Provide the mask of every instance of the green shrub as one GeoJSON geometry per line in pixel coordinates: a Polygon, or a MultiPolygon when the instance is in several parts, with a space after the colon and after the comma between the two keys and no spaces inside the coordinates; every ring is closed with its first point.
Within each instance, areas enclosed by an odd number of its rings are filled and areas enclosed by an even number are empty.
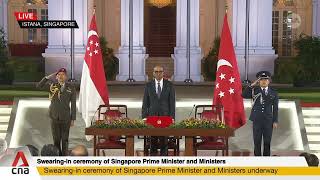
{"type": "Polygon", "coordinates": [[[12,84],[13,78],[13,71],[12,66],[9,65],[8,57],[7,48],[6,36],[4,31],[3,28],[0,28],[0,84],[12,84]]]}
{"type": "Polygon", "coordinates": [[[289,84],[294,83],[294,80],[297,74],[297,70],[301,67],[298,66],[297,59],[294,57],[280,57],[275,60],[275,64],[274,75],[272,78],[272,81],[276,83],[280,83],[289,84]]]}
{"type": "Polygon", "coordinates": [[[214,41],[213,45],[209,52],[207,56],[203,58],[202,63],[203,61],[202,68],[203,76],[206,82],[207,81],[214,81],[216,77],[216,72],[218,56],[219,52],[220,42],[220,37],[216,37],[214,41]]]}
{"type": "Polygon", "coordinates": [[[7,57],[7,42],[5,36],[6,38],[6,35],[4,29],[0,27],[0,58],[1,56],[3,60],[3,57],[7,57]]]}
{"type": "Polygon", "coordinates": [[[107,42],[105,38],[104,37],[100,37],[100,45],[102,53],[103,62],[104,64],[104,68],[107,81],[108,80],[115,80],[116,78],[117,73],[118,75],[119,62],[118,58],[114,56],[113,49],[108,47],[107,46],[107,42]]]}
{"type": "Polygon", "coordinates": [[[35,82],[40,81],[43,76],[45,75],[44,69],[44,62],[43,58],[33,57],[10,57],[8,63],[11,67],[15,67],[13,68],[14,76],[14,81],[17,82],[35,82]]]}
{"type": "Polygon", "coordinates": [[[10,66],[8,62],[7,57],[0,57],[0,84],[12,84],[14,78],[14,74],[12,66],[10,66]]]}
{"type": "Polygon", "coordinates": [[[294,44],[296,48],[298,51],[297,59],[297,63],[299,67],[297,70],[296,76],[295,77],[295,81],[302,82],[315,82],[320,81],[320,73],[319,69],[320,65],[320,39],[319,37],[315,37],[309,36],[302,34],[299,38],[294,44]]]}

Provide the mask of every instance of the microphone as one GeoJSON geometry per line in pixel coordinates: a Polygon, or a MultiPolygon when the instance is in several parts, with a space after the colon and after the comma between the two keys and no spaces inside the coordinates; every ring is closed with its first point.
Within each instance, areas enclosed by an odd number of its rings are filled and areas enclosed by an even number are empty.
{"type": "MultiPolygon", "coordinates": [[[[93,125],[93,121],[97,112],[98,112],[99,108],[100,107],[98,107],[93,116],[91,120],[91,125],[93,125]]],[[[99,114],[99,116],[100,116],[100,115],[99,114]]]]}
{"type": "Polygon", "coordinates": [[[189,119],[196,105],[194,103],[193,107],[188,116],[189,119]]]}

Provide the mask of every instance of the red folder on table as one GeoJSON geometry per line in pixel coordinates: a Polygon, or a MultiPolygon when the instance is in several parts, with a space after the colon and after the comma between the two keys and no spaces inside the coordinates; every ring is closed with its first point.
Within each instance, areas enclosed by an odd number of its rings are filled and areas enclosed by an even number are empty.
{"type": "Polygon", "coordinates": [[[147,124],[152,126],[156,128],[164,128],[168,127],[173,123],[173,119],[169,116],[148,116],[146,122],[147,124]]]}

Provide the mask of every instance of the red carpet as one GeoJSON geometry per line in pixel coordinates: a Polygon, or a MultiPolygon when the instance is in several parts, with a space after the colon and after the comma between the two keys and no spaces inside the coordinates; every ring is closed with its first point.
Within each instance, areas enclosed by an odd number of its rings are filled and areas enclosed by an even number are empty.
{"type": "Polygon", "coordinates": [[[320,107],[320,103],[313,103],[301,102],[301,106],[304,107],[320,107]]]}
{"type": "Polygon", "coordinates": [[[0,105],[13,105],[13,101],[0,101],[0,105]]]}

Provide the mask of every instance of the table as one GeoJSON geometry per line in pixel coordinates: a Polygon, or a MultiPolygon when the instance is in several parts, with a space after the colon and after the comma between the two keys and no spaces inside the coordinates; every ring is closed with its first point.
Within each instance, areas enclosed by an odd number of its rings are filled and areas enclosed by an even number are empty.
{"type": "Polygon", "coordinates": [[[134,156],[134,136],[185,136],[185,156],[194,156],[194,144],[193,137],[198,136],[222,136],[228,138],[234,135],[234,129],[229,128],[223,129],[199,129],[167,128],[155,128],[135,129],[137,128],[126,129],[118,128],[114,129],[94,128],[90,127],[85,129],[85,135],[93,135],[96,139],[96,136],[125,136],[126,147],[125,156],[134,156]]]}

